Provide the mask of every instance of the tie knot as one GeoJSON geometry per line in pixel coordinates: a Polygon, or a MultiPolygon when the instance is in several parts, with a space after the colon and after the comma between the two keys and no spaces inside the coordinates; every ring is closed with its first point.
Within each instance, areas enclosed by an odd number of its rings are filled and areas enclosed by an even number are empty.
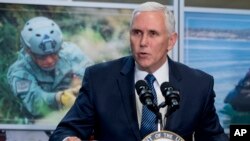
{"type": "Polygon", "coordinates": [[[155,75],[149,74],[145,77],[145,79],[148,83],[152,85],[156,79],[154,76],[155,75]]]}

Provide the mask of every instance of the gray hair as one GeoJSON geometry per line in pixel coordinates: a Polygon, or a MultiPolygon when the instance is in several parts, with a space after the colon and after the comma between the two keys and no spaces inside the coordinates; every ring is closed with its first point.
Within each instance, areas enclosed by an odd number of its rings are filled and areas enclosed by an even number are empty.
{"type": "Polygon", "coordinates": [[[132,14],[132,18],[130,24],[131,26],[132,24],[134,19],[134,15],[135,17],[136,13],[146,11],[160,11],[164,12],[165,18],[166,29],[167,29],[169,33],[171,33],[175,32],[175,19],[173,14],[167,7],[167,6],[161,4],[156,2],[145,2],[135,9],[134,10],[132,14]]]}

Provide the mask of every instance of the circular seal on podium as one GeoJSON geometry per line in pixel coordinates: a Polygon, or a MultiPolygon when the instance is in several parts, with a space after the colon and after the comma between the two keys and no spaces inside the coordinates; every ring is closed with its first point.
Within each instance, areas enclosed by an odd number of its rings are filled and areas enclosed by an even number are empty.
{"type": "Polygon", "coordinates": [[[162,130],[164,131],[159,131],[153,132],[146,136],[142,141],[184,141],[184,139],[182,137],[175,133],[170,131],[168,131],[162,130]]]}

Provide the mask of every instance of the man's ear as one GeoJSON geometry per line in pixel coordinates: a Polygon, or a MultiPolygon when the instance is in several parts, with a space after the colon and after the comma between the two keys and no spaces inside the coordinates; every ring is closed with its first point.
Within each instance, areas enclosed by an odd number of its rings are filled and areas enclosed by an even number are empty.
{"type": "Polygon", "coordinates": [[[168,43],[168,51],[172,50],[177,40],[178,36],[179,35],[175,32],[171,33],[169,38],[167,39],[169,40],[168,43]]]}

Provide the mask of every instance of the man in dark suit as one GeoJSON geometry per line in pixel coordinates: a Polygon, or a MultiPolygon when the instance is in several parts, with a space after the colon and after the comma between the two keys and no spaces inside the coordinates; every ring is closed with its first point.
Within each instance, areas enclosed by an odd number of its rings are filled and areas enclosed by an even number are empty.
{"type": "MultiPolygon", "coordinates": [[[[95,65],[86,69],[82,86],[78,97],[75,103],[60,123],[50,138],[51,141],[76,141],[88,139],[93,134],[95,139],[99,140],[116,141],[139,141],[146,136],[141,133],[141,129],[147,130],[147,134],[157,130],[153,125],[151,129],[146,129],[144,124],[150,122],[145,120],[145,113],[136,91],[134,85],[138,80],[142,80],[150,74],[154,79],[152,84],[154,88],[155,98],[158,104],[165,100],[161,93],[160,86],[165,81],[169,82],[180,91],[180,97],[179,108],[164,120],[164,129],[175,132],[187,141],[195,140],[196,141],[227,141],[228,139],[221,126],[215,109],[214,102],[215,94],[213,88],[214,80],[211,76],[199,70],[193,69],[179,63],[172,61],[166,54],[172,49],[177,39],[177,34],[175,31],[175,23],[173,15],[165,6],[155,2],[146,2],[133,11],[130,32],[130,37],[132,56],[125,57],[108,62],[95,65]]],[[[165,116],[166,112],[166,107],[160,110],[165,116]]]]}

